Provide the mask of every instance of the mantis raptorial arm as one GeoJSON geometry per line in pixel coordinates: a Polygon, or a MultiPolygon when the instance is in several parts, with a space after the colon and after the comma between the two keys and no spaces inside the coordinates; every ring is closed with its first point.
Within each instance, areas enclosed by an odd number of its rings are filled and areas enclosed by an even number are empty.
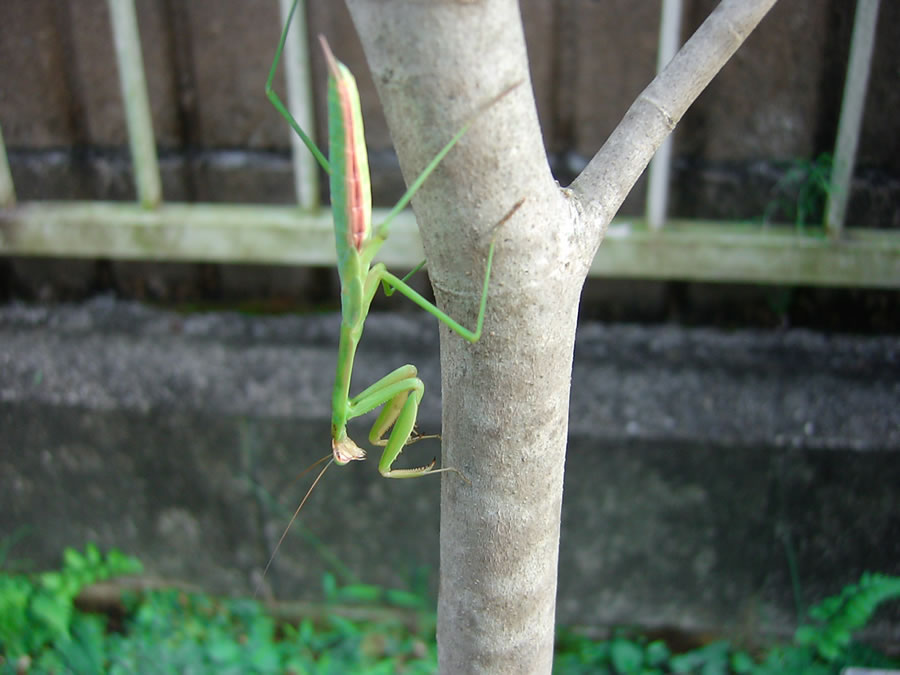
{"type": "MultiPolygon", "coordinates": [[[[424,393],[424,384],[418,377],[415,365],[402,366],[354,396],[349,395],[353,362],[371,302],[380,284],[388,295],[397,290],[468,341],[475,342],[481,337],[494,250],[493,235],[487,251],[484,280],[475,329],[466,328],[407,285],[406,281],[424,262],[403,279],[391,274],[382,263],[372,265],[373,258],[387,237],[390,222],[408,203],[445,156],[460,139],[481,111],[492,105],[516,86],[509,87],[479,109],[446,144],[413,182],[381,224],[372,228],[371,189],[359,97],[355,79],[347,67],[335,59],[324,37],[319,37],[328,66],[329,158],[325,156],[292,117],[272,86],[277,67],[296,6],[296,0],[284,27],[266,85],[266,95],[329,174],[342,307],[341,333],[332,403],[332,460],[339,465],[366,458],[365,453],[347,434],[347,422],[383,405],[369,435],[370,442],[385,447],[378,465],[381,475],[392,478],[408,478],[455,469],[434,469],[435,459],[428,465],[410,469],[393,469],[393,464],[406,445],[418,439],[413,433],[419,405],[424,393]]],[[[497,226],[509,219],[522,204],[523,199],[513,206],[497,226]]]]}

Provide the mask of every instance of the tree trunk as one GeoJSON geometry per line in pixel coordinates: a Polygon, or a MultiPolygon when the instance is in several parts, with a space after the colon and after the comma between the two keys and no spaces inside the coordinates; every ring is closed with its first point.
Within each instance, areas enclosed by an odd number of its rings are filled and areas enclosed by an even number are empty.
{"type": "Polygon", "coordinates": [[[384,107],[405,178],[409,181],[483,104],[514,83],[523,83],[480,115],[413,200],[438,305],[467,325],[474,325],[487,249],[492,236],[497,240],[483,339],[472,345],[442,327],[443,463],[463,471],[469,483],[450,472],[442,476],[440,595],[438,609],[438,641],[441,672],[548,673],[552,667],[558,549],[570,381],[579,295],[591,262],[611,218],[653,154],[685,110],[776,0],[726,0],[638,100],[571,190],[558,187],[550,173],[537,120],[518,5],[514,0],[408,2],[403,0],[347,0],[384,107]],[[495,229],[494,225],[523,197],[526,201],[508,222],[495,229]]]}

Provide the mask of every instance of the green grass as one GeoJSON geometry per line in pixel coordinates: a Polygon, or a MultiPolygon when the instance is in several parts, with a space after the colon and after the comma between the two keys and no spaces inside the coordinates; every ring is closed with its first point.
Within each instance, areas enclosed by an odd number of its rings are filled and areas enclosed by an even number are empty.
{"type": "MultiPolygon", "coordinates": [[[[84,612],[74,606],[81,588],[113,576],[140,573],[140,562],[113,550],[105,556],[90,544],[83,553],[67,548],[61,570],[34,575],[0,573],[0,674],[13,673],[392,673],[431,673],[437,670],[434,611],[424,595],[360,584],[340,586],[330,574],[324,578],[325,612],[293,622],[278,620],[260,603],[246,598],[225,599],[173,589],[124,594],[120,611],[103,614],[84,612]],[[369,608],[368,619],[347,619],[346,607],[369,608]]],[[[879,604],[900,597],[900,578],[870,574],[810,610],[809,621],[798,629],[793,642],[752,655],[721,640],[678,655],[663,642],[618,632],[611,640],[595,641],[563,629],[558,632],[554,672],[564,674],[648,675],[674,673],[774,675],[784,673],[807,675],[839,673],[843,666],[898,667],[900,663],[854,642],[851,635],[865,625],[879,604]]]]}

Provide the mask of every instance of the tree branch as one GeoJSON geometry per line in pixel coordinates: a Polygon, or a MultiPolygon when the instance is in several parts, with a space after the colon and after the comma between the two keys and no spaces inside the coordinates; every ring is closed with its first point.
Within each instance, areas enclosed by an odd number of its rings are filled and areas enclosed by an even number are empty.
{"type": "Polygon", "coordinates": [[[596,251],[612,218],[662,142],[671,133],[686,111],[774,4],[777,0],[723,0],[670,62],[637,98],[610,137],[584,170],[570,186],[595,234],[592,250],[596,251]]]}

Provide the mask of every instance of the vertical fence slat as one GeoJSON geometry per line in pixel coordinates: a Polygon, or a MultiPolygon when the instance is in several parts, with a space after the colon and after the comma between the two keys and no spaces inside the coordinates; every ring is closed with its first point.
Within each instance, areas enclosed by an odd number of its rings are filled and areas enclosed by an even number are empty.
{"type": "Polygon", "coordinates": [[[0,127],[0,207],[11,207],[15,205],[16,200],[14,186],[2,133],[2,127],[0,127]]]}
{"type": "MultiPolygon", "coordinates": [[[[658,230],[662,228],[666,215],[669,192],[672,146],[672,138],[670,134],[659,148],[650,163],[648,181],[647,218],[651,230],[658,230]]],[[[657,72],[661,71],[675,55],[680,43],[680,33],[682,10],[682,0],[663,0],[659,38],[657,72]]]]}
{"type": "Polygon", "coordinates": [[[133,0],[108,0],[118,67],[137,191],[140,204],[146,208],[156,207],[161,201],[161,184],[145,76],[135,9],[133,0]]]}
{"type": "MultiPolygon", "coordinates": [[[[292,29],[286,40],[282,60],[286,85],[288,109],[298,123],[311,137],[315,137],[315,125],[310,54],[308,40],[306,0],[300,0],[294,15],[292,29]]],[[[299,205],[304,208],[313,209],[319,205],[319,180],[318,165],[314,158],[298,136],[292,132],[291,137],[292,156],[296,197],[299,205]]],[[[282,26],[287,20],[293,0],[279,0],[282,22],[282,26]]]]}
{"type": "Polygon", "coordinates": [[[855,15],[850,56],[845,83],[826,213],[826,229],[830,237],[836,238],[841,235],[844,224],[855,162],[869,77],[880,0],[858,0],[855,15]]]}

